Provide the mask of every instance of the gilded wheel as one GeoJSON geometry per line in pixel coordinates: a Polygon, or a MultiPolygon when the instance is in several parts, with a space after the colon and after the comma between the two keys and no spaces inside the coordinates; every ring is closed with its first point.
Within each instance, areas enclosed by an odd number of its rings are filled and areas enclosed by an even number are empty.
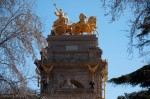
{"type": "Polygon", "coordinates": [[[77,35],[80,34],[81,30],[81,29],[80,25],[77,25],[77,24],[72,27],[73,34],[77,35]]]}
{"type": "Polygon", "coordinates": [[[66,33],[66,27],[64,26],[57,26],[54,31],[56,35],[62,35],[66,33]]]}

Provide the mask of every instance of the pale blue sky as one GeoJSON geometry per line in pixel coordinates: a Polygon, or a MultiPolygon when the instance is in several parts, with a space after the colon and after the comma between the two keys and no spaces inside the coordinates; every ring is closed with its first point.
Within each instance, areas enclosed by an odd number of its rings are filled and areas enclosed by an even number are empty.
{"type": "MultiPolygon", "coordinates": [[[[128,25],[127,20],[129,15],[125,14],[120,20],[113,23],[109,23],[110,17],[108,16],[104,16],[104,9],[102,8],[100,0],[36,0],[38,1],[37,6],[37,10],[36,8],[37,13],[44,23],[45,33],[44,31],[44,35],[46,38],[48,34],[49,35],[52,28],[53,23],[57,18],[54,14],[55,9],[53,5],[55,2],[58,8],[62,8],[64,12],[66,12],[71,22],[76,22],[80,19],[78,18],[80,13],[84,13],[87,17],[93,16],[97,16],[98,22],[97,26],[98,28],[99,35],[97,36],[99,40],[99,46],[103,51],[102,59],[108,59],[108,78],[110,79],[114,77],[118,77],[124,74],[130,73],[130,72],[134,71],[140,67],[145,63],[141,63],[141,59],[138,58],[138,54],[136,51],[132,60],[127,51],[128,43],[127,33],[122,30],[128,29],[128,25]]],[[[134,91],[138,91],[139,89],[138,88],[134,88],[130,86],[117,86],[115,87],[111,84],[107,84],[106,99],[116,99],[118,95],[123,95],[124,93],[128,93],[134,91]]],[[[33,86],[34,89],[37,86],[33,86]]]]}

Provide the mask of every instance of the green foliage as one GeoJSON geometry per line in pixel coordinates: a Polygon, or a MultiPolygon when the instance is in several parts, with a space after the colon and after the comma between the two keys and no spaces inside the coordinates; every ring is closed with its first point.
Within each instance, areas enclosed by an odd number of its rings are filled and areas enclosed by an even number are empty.
{"type": "Polygon", "coordinates": [[[150,99],[150,91],[145,90],[145,91],[134,92],[130,93],[125,93],[125,95],[123,96],[118,96],[118,98],[116,99],[150,99]]]}
{"type": "MultiPolygon", "coordinates": [[[[112,18],[111,22],[118,20],[124,13],[124,12],[128,11],[133,17],[133,19],[129,18],[131,19],[128,20],[131,24],[129,32],[129,44],[128,51],[129,53],[133,53],[134,50],[132,49],[136,48],[139,49],[139,54],[141,57],[146,56],[149,58],[150,50],[150,0],[100,0],[103,2],[103,6],[108,9],[109,9],[109,12],[105,14],[108,15],[110,15],[112,18]],[[129,11],[130,9],[130,13],[129,11]]],[[[113,78],[108,81],[109,83],[113,83],[117,85],[122,85],[127,84],[125,85],[130,85],[134,86],[139,85],[144,88],[149,88],[150,86],[150,64],[148,65],[146,65],[139,69],[129,74],[123,75],[122,76],[117,78],[113,78]]],[[[130,94],[125,94],[125,96],[119,96],[118,99],[150,99],[150,93],[147,91],[143,91],[139,92],[134,92],[130,94]]],[[[127,15],[126,12],[125,15],[127,15]]]]}
{"type": "Polygon", "coordinates": [[[107,81],[110,83],[113,83],[117,85],[123,84],[134,85],[132,86],[139,85],[144,88],[146,88],[150,87],[150,65],[146,65],[141,68],[129,74],[123,75],[122,76],[117,78],[113,78],[107,81]]]}

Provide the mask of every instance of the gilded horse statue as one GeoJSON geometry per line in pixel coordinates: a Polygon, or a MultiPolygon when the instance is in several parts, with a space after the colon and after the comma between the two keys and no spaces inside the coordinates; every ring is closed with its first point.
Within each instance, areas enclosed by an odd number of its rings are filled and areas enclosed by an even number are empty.
{"type": "Polygon", "coordinates": [[[61,10],[63,9],[58,9],[55,4],[53,5],[56,7],[57,11],[58,12],[54,12],[57,17],[58,15],[58,19],[54,22],[53,27],[53,31],[54,35],[83,35],[81,34],[86,33],[90,35],[93,34],[94,31],[96,31],[96,21],[97,21],[95,16],[91,16],[88,20],[87,22],[86,18],[87,18],[85,14],[81,13],[79,16],[79,22],[75,23],[74,23],[71,25],[69,25],[68,19],[69,18],[65,17],[65,13],[61,10]]]}
{"type": "Polygon", "coordinates": [[[85,32],[89,34],[90,36],[95,30],[96,32],[96,20],[97,20],[95,16],[91,16],[88,20],[87,22],[86,19],[87,18],[82,12],[79,17],[80,20],[78,21],[80,22],[74,23],[71,25],[72,29],[72,34],[79,35],[79,34],[83,34],[85,32]]]}
{"type": "Polygon", "coordinates": [[[86,20],[87,17],[82,13],[81,13],[79,17],[80,20],[78,21],[80,22],[74,23],[71,25],[72,29],[72,33],[76,35],[81,34],[84,32],[86,32],[87,28],[89,28],[89,27],[86,20]]]}
{"type": "Polygon", "coordinates": [[[97,19],[95,16],[91,16],[88,20],[88,24],[90,28],[89,27],[88,34],[92,35],[91,34],[95,31],[98,33],[96,29],[97,27],[97,21],[96,23],[97,19]]]}

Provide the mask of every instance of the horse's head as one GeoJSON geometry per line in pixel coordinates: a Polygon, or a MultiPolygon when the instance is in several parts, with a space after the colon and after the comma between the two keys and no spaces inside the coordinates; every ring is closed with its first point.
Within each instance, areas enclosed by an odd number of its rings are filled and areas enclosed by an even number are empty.
{"type": "Polygon", "coordinates": [[[92,24],[96,24],[97,18],[96,16],[92,16],[88,19],[88,23],[92,24]]]}

